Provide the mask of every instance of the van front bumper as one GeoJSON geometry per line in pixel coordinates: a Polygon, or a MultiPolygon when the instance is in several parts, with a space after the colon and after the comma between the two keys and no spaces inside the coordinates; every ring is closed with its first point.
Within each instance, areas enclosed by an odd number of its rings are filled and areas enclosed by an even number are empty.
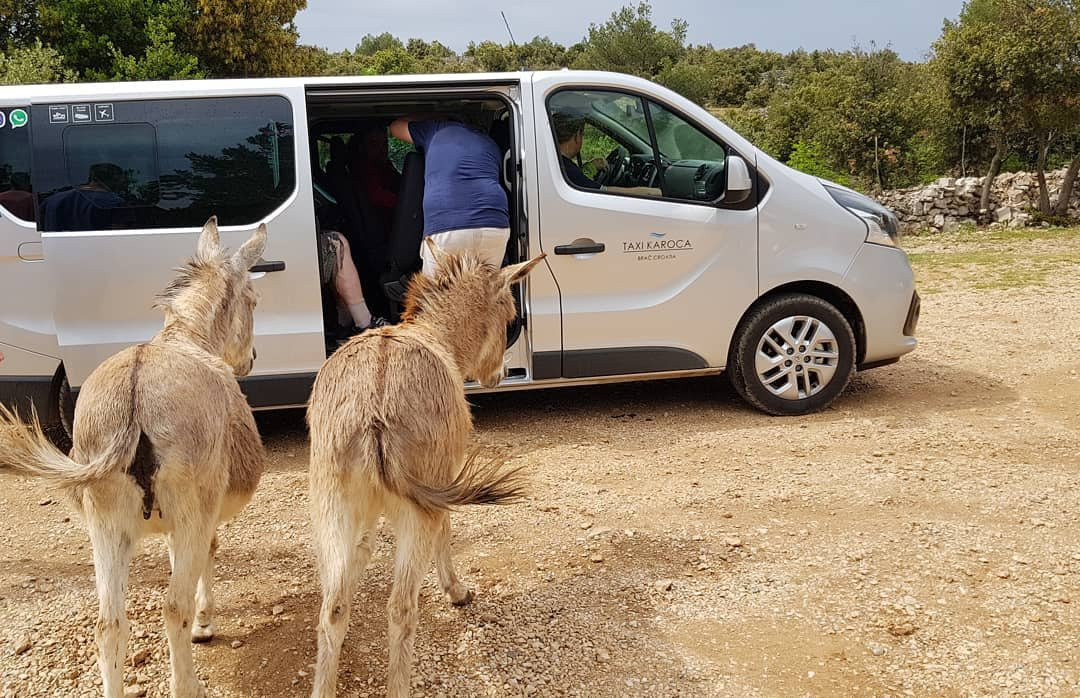
{"type": "Polygon", "coordinates": [[[915,349],[918,343],[915,334],[921,307],[921,302],[914,285],[914,276],[906,255],[901,249],[867,243],[862,246],[845,275],[846,289],[858,307],[864,324],[865,348],[859,366],[860,370],[890,363],[915,349]]]}

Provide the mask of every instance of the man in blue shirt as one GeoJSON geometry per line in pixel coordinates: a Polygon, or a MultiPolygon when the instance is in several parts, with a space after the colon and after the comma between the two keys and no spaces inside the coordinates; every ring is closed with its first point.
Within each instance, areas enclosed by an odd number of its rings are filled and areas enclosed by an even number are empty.
{"type": "MultiPolygon", "coordinates": [[[[470,251],[494,266],[501,266],[509,238],[509,210],[506,194],[500,182],[502,152],[491,138],[455,121],[420,120],[414,117],[396,119],[389,128],[394,137],[413,144],[425,157],[425,184],[423,202],[425,237],[432,237],[442,250],[457,252],[470,251]]],[[[424,274],[434,274],[434,262],[427,245],[421,245],[424,274]]]]}
{"type": "MultiPolygon", "coordinates": [[[[585,174],[577,162],[584,143],[585,119],[577,115],[554,112],[551,117],[562,169],[568,182],[579,188],[616,193],[657,197],[662,196],[659,188],[646,186],[620,186],[602,185],[585,174]]],[[[605,170],[610,166],[603,157],[597,157],[590,161],[597,171],[605,170]]]]}

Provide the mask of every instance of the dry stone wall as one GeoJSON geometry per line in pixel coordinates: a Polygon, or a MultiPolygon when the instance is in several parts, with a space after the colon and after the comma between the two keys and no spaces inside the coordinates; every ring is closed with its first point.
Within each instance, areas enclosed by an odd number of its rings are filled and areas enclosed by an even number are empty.
{"type": "MultiPolygon", "coordinates": [[[[968,223],[983,225],[996,224],[1019,228],[1034,224],[1030,212],[1038,204],[1038,185],[1035,173],[1018,172],[1002,174],[995,178],[991,188],[990,208],[986,211],[980,211],[979,204],[984,177],[942,178],[931,184],[919,187],[887,191],[878,196],[878,200],[895,212],[905,229],[927,229],[946,230],[968,223]]],[[[1046,173],[1051,203],[1056,201],[1066,173],[1065,168],[1046,173]]],[[[1072,194],[1068,215],[1072,218],[1080,218],[1080,182],[1076,183],[1072,194]]]]}

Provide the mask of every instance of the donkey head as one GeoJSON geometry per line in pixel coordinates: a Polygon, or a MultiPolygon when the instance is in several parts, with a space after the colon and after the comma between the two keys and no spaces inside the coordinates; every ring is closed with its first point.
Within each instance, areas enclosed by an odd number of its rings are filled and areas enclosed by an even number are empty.
{"type": "Polygon", "coordinates": [[[157,298],[156,307],[165,310],[165,325],[188,335],[207,350],[219,356],[228,363],[239,378],[251,372],[255,357],[253,327],[253,314],[257,298],[248,270],[261,256],[265,247],[267,232],[265,224],[261,224],[252,236],[231,256],[221,247],[215,215],[205,225],[199,239],[196,254],[179,272],[178,276],[157,298]]]}
{"type": "Polygon", "coordinates": [[[429,238],[425,242],[432,251],[437,267],[434,279],[418,274],[414,276],[406,302],[404,320],[421,316],[442,327],[444,337],[466,379],[475,379],[488,388],[496,387],[503,377],[507,326],[514,320],[517,312],[511,290],[512,285],[520,281],[544,258],[543,254],[525,262],[500,269],[481,261],[471,254],[460,255],[444,252],[429,238]]]}

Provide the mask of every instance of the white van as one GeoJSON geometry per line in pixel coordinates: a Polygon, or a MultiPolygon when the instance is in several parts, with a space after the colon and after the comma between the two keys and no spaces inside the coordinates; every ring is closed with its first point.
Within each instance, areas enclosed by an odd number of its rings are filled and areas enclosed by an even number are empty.
{"type": "Polygon", "coordinates": [[[340,229],[351,241],[370,305],[393,317],[405,283],[418,264],[424,159],[394,142],[396,204],[376,206],[355,177],[364,135],[405,113],[440,113],[489,132],[505,152],[504,182],[510,202],[512,231],[507,262],[546,251],[547,259],[519,293],[519,321],[509,329],[504,390],[727,373],[741,396],[770,414],[795,415],[824,408],[843,390],[853,372],[889,363],[914,349],[919,303],[907,257],[897,244],[897,220],[887,209],[850,190],[795,171],[768,156],[697,105],[657,84],[617,73],[562,71],[488,74],[50,85],[0,89],[0,401],[34,405],[48,421],[70,412],[72,396],[99,362],[126,346],[151,338],[163,321],[150,302],[194,248],[200,227],[211,214],[219,216],[224,244],[236,247],[262,221],[271,231],[263,263],[255,267],[261,299],[256,314],[258,362],[242,386],[256,409],[304,405],[316,373],[335,344],[338,320],[334,301],[319,280],[316,228],[340,229]],[[552,116],[584,125],[583,151],[571,159],[560,154],[552,116]]]}

